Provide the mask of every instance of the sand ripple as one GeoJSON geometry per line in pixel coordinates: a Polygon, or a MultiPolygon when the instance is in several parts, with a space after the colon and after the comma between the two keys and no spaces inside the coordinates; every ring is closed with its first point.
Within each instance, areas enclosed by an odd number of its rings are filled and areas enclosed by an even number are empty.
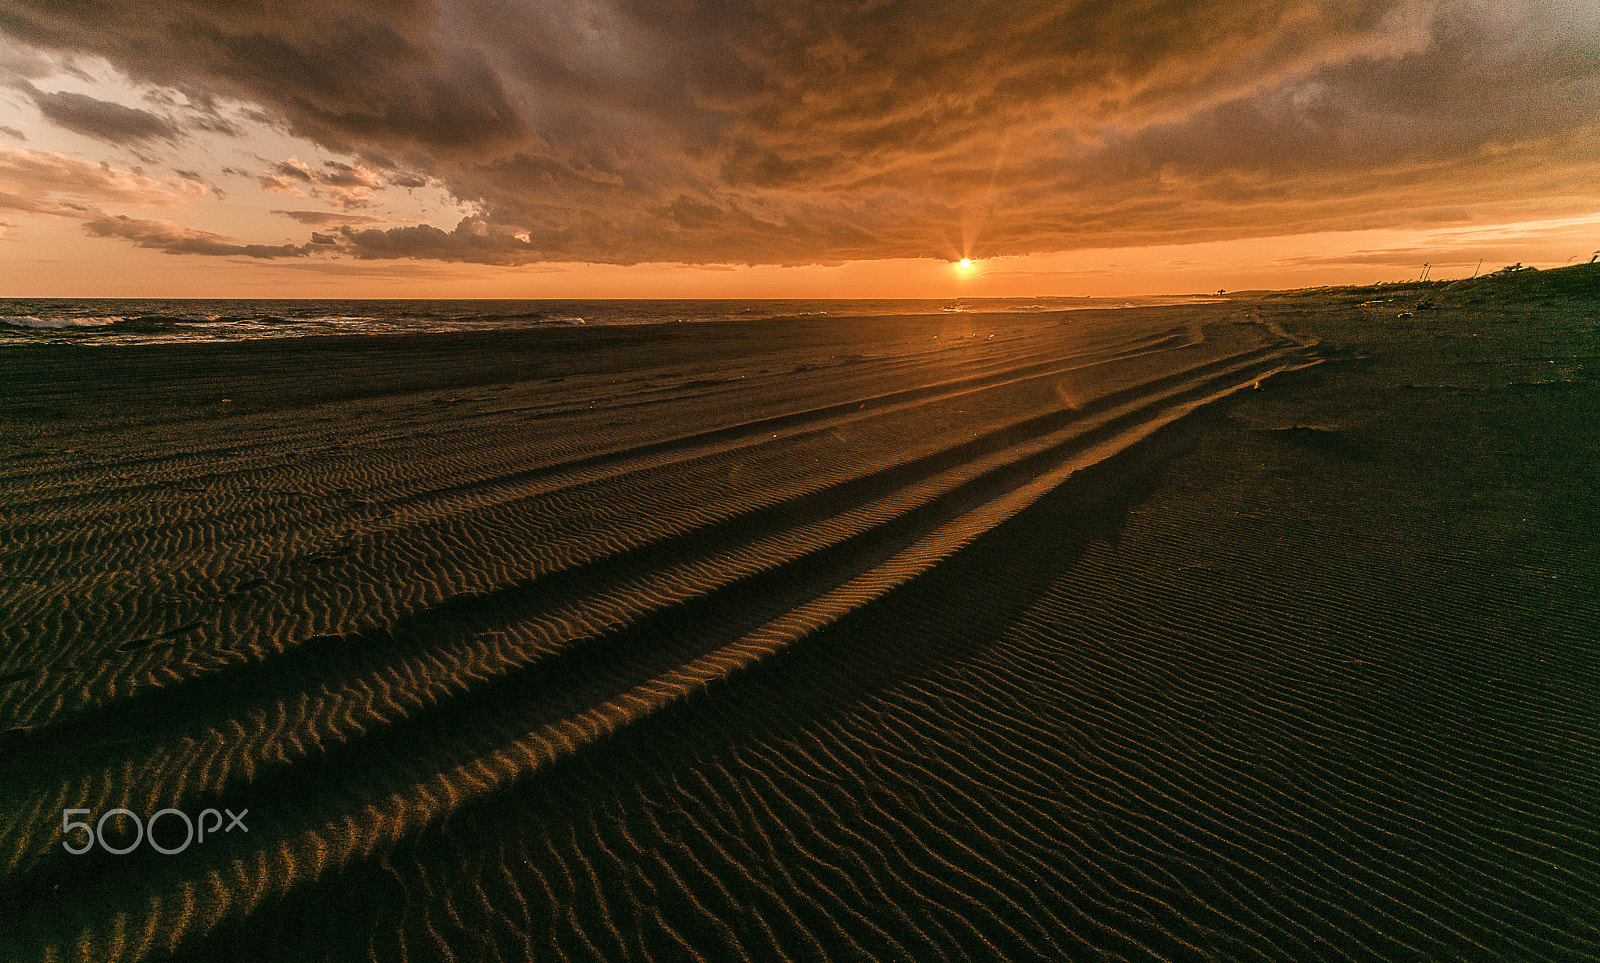
{"type": "MultiPolygon", "coordinates": [[[[1592,672],[1586,654],[1527,648],[1539,626],[1573,635],[1573,611],[1474,583],[1494,623],[1437,593],[1458,557],[1389,518],[1368,435],[1327,412],[1284,425],[1222,417],[1217,403],[1257,384],[1304,383],[1317,349],[1285,332],[1296,316],[1209,305],[1138,312],[794,323],[753,343],[750,326],[519,332],[506,336],[119,349],[122,367],[34,381],[29,410],[3,426],[17,453],[0,465],[0,903],[14,923],[0,938],[4,959],[905,959],[1577,957],[1600,944],[1600,831],[1577,815],[1592,798],[1593,707],[1552,685],[1554,665],[1592,672]],[[62,852],[61,810],[249,810],[249,834],[220,834],[178,855],[62,852]],[[186,406],[126,408],[116,394],[136,381],[156,400],[189,388],[186,406]],[[1334,507],[1314,500],[1342,485],[1367,493],[1334,507]]],[[[1582,546],[1553,544],[1546,564],[1577,566],[1582,546]]]]}

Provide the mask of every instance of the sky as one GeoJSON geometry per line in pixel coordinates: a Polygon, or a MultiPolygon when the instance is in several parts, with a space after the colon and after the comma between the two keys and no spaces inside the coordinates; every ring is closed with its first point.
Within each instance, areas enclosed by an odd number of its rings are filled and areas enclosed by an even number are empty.
{"type": "Polygon", "coordinates": [[[1572,0],[430,0],[0,0],[0,297],[892,297],[1136,295],[1454,277],[1518,262],[1545,267],[1590,260],[1600,248],[1600,3],[1572,0]]]}

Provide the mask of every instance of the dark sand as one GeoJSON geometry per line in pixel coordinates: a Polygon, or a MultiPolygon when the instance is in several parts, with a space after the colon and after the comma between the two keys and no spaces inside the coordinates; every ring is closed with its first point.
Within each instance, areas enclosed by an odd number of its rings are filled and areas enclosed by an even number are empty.
{"type": "Polygon", "coordinates": [[[1019,317],[970,315],[113,348],[38,345],[0,351],[0,960],[967,959],[1597,959],[1600,951],[1600,273],[1584,268],[1463,285],[1246,296],[1225,304],[1019,317]],[[248,832],[217,834],[177,855],[63,852],[62,810],[248,809],[248,832]]]}

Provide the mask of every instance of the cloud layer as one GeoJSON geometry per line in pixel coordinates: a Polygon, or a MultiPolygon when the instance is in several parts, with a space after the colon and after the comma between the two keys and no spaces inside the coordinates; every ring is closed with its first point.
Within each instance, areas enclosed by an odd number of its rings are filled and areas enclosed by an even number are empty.
{"type": "Polygon", "coordinates": [[[91,137],[116,144],[136,143],[154,139],[176,140],[180,135],[180,129],[170,121],[148,111],[69,92],[48,93],[26,84],[25,89],[44,118],[55,125],[91,137]]]}
{"type": "MultiPolygon", "coordinates": [[[[452,228],[345,225],[316,245],[366,258],[424,258],[502,264],[547,260],[814,263],[864,258],[985,256],[1378,226],[1441,224],[1494,212],[1594,211],[1600,196],[1600,10],[1586,0],[1280,0],[1108,2],[1104,0],[812,0],[597,0],[559,4],[527,0],[293,0],[267,5],[141,0],[0,0],[0,31],[39,50],[103,56],[134,80],[178,89],[197,105],[225,96],[258,105],[296,134],[362,162],[319,166],[288,160],[259,175],[265,190],[324,197],[346,210],[364,207],[381,186],[435,179],[478,212],[452,228]]],[[[118,143],[179,136],[157,115],[77,95],[33,93],[34,102],[52,123],[118,143]]],[[[114,223],[103,231],[144,244],[165,236],[114,223]]]]}
{"type": "Polygon", "coordinates": [[[308,245],[275,245],[239,244],[233,239],[217,233],[186,228],[170,220],[135,219],[122,215],[96,217],[86,222],[87,231],[93,236],[122,238],[133,242],[136,246],[156,249],[172,254],[192,254],[210,256],[243,256],[259,258],[270,258],[304,256],[317,244],[315,240],[308,245]]]}
{"type": "Polygon", "coordinates": [[[142,175],[58,153],[0,145],[0,205],[63,216],[85,216],[96,213],[99,206],[178,209],[206,190],[202,185],[176,177],[163,182],[142,175]]]}

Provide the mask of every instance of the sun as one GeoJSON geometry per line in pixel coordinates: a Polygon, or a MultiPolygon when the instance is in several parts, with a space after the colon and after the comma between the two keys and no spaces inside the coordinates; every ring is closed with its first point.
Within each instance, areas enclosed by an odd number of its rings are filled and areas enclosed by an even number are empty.
{"type": "Polygon", "coordinates": [[[964,271],[971,269],[973,263],[971,259],[965,257],[960,260],[959,265],[960,269],[964,271]]]}

